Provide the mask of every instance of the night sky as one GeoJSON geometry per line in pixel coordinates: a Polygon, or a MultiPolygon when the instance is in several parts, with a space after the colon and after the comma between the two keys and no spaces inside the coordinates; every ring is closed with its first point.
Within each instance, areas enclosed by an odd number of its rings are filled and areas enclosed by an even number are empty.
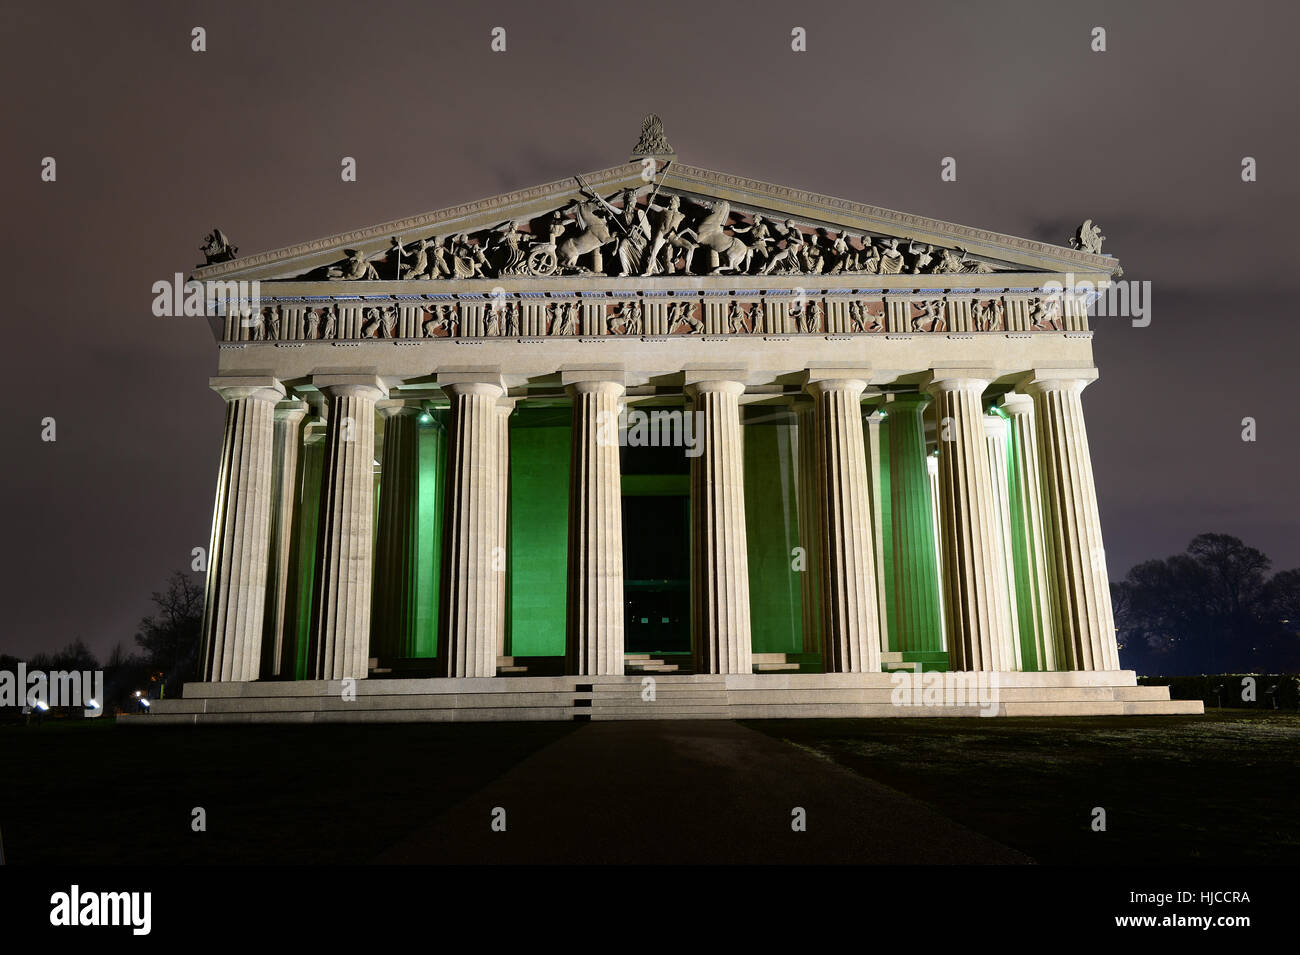
{"type": "Polygon", "coordinates": [[[154,318],[151,285],[195,266],[204,234],[219,226],[245,255],[602,168],[626,160],[646,112],[657,111],[681,160],[694,165],[1062,245],[1083,218],[1096,219],[1129,279],[1152,282],[1151,326],[1099,318],[1094,346],[1101,379],[1083,394],[1111,575],[1118,580],[1137,561],[1178,552],[1200,531],[1231,533],[1268,553],[1277,569],[1300,565],[1295,307],[1298,261],[1295,7],[1246,3],[869,3],[365,3],[6,4],[2,19],[5,322],[0,653],[28,654],[82,638],[100,655],[131,640],[154,592],[208,540],[223,418],[221,398],[207,389],[218,351],[204,320],[154,318]],[[357,157],[358,182],[340,181],[340,157],[357,157]],[[1257,158],[1259,182],[1241,182],[1241,157],[1257,158]],[[957,158],[957,182],[940,182],[941,157],[957,158]],[[192,27],[207,28],[207,53],[190,52],[192,27]],[[507,28],[507,52],[490,52],[492,27],[507,28]],[[807,29],[808,52],[790,51],[792,27],[807,29]],[[1091,29],[1106,27],[1108,52],[1090,51],[1091,29]],[[1240,440],[1244,416],[1258,419],[1258,442],[1240,440]],[[41,419],[56,418],[57,442],[41,442],[41,419]],[[57,159],[57,182],[40,181],[44,156],[57,159]]]}

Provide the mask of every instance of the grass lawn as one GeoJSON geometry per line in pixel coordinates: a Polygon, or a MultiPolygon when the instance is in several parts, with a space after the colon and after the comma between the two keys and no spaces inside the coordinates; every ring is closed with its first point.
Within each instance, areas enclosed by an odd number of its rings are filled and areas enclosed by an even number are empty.
{"type": "Polygon", "coordinates": [[[542,747],[574,730],[575,724],[555,723],[204,727],[118,727],[106,718],[29,727],[0,727],[0,830],[8,863],[363,863],[542,747]],[[207,810],[207,832],[198,835],[190,830],[193,807],[207,810]]]}
{"type": "Polygon", "coordinates": [[[1212,709],[1203,717],[924,719],[746,721],[746,725],[789,742],[928,803],[952,819],[1048,864],[1296,864],[1300,853],[1300,713],[1212,709]],[[1106,832],[1091,830],[1093,807],[1106,809],[1106,832]]]}
{"type": "MultiPolygon", "coordinates": [[[[369,861],[526,758],[584,724],[556,723],[181,727],[118,727],[107,719],[0,728],[0,826],[8,863],[341,863],[369,861]],[[207,833],[191,832],[192,808],[207,810],[207,833]]],[[[1300,714],[1214,709],[1206,717],[926,719],[747,721],[747,725],[928,803],[951,818],[1047,864],[1295,863],[1300,857],[1300,714]],[[1092,810],[1099,805],[1107,812],[1107,832],[1091,831],[1092,810]]],[[[636,771],[621,764],[591,766],[594,776],[636,771]]]]}

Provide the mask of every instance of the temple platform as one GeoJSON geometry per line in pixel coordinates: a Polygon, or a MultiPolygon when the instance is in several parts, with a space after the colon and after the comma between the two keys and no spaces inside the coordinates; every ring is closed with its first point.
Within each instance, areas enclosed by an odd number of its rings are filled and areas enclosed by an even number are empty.
{"type": "Polygon", "coordinates": [[[182,699],[155,701],[150,715],[121,715],[121,723],[138,725],[337,722],[559,721],[664,719],[859,718],[913,717],[1203,715],[1202,701],[1170,701],[1167,687],[1137,685],[1135,671],[1081,671],[1069,672],[937,673],[835,673],[769,672],[729,675],[640,674],[596,677],[560,676],[517,676],[509,678],[359,679],[350,690],[342,681],[189,683],[182,699]]]}

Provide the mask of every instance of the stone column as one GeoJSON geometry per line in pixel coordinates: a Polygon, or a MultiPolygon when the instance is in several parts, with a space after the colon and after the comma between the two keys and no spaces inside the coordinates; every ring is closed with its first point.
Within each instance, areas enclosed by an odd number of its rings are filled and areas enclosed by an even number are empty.
{"type": "Polygon", "coordinates": [[[742,381],[725,379],[687,381],[686,390],[692,401],[698,455],[691,460],[692,578],[693,640],[697,673],[746,674],[753,673],[749,596],[749,583],[744,505],[744,481],[739,400],[745,389],[742,381]]]}
{"type": "Polygon", "coordinates": [[[607,377],[586,378],[569,374],[563,376],[572,401],[566,657],[566,672],[579,676],[622,675],[624,671],[624,607],[621,484],[618,437],[619,404],[625,388],[620,380],[612,380],[607,377]]]}
{"type": "Polygon", "coordinates": [[[864,437],[867,453],[867,471],[872,522],[872,547],[874,571],[876,583],[876,603],[878,627],[882,652],[888,652],[890,648],[887,590],[891,584],[885,565],[884,515],[891,504],[884,499],[884,470],[882,442],[885,438],[882,428],[886,417],[878,407],[864,417],[864,437]]]}
{"type": "Polygon", "coordinates": [[[503,568],[497,575],[498,593],[497,656],[506,656],[510,655],[507,604],[508,595],[509,513],[510,468],[509,459],[509,417],[517,402],[513,399],[503,398],[497,404],[497,438],[498,522],[497,549],[494,555],[494,565],[503,568]]]}
{"type": "Polygon", "coordinates": [[[300,519],[297,503],[300,478],[299,457],[302,439],[302,423],[309,409],[306,403],[296,398],[277,403],[274,414],[273,491],[270,533],[268,594],[262,652],[262,672],[271,678],[284,675],[285,647],[293,643],[292,635],[286,641],[286,628],[296,626],[297,615],[291,604],[290,572],[296,560],[296,534],[300,519]]]}
{"type": "Polygon", "coordinates": [[[943,580],[943,558],[944,548],[942,538],[942,530],[943,524],[940,513],[940,495],[938,479],[938,453],[927,454],[926,462],[930,485],[932,509],[933,544],[936,568],[939,577],[938,584],[939,606],[941,626],[941,635],[944,639],[944,650],[947,645],[947,615],[945,594],[946,590],[943,580]]]}
{"type": "Polygon", "coordinates": [[[823,656],[825,672],[880,672],[880,643],[864,442],[860,401],[867,382],[860,378],[822,378],[809,380],[807,388],[815,397],[818,456],[819,508],[823,574],[823,656]]]}
{"type": "Polygon", "coordinates": [[[1059,644],[1059,631],[1055,623],[1050,560],[1050,544],[1045,535],[1038,443],[1032,397],[1011,391],[1002,398],[1002,407],[1008,416],[1011,431],[1010,452],[1010,520],[1018,621],[1025,668],[1040,671],[1056,670],[1062,654],[1059,644]]]}
{"type": "Polygon", "coordinates": [[[983,423],[982,395],[994,373],[990,370],[940,369],[929,372],[922,387],[934,398],[938,431],[940,506],[943,523],[944,569],[950,669],[957,670],[1007,670],[1006,649],[1009,645],[1005,615],[1000,609],[999,600],[1005,601],[1005,584],[999,573],[997,528],[989,461],[983,423]]]}
{"type": "Polygon", "coordinates": [[[398,400],[379,402],[378,410],[384,421],[384,434],[375,565],[371,646],[371,653],[384,662],[415,657],[416,579],[419,558],[418,547],[418,447],[420,407],[398,400]]]}
{"type": "Polygon", "coordinates": [[[1036,369],[1020,386],[1033,397],[1039,447],[1047,538],[1053,546],[1054,582],[1064,654],[1059,666],[1071,670],[1119,670],[1117,645],[1092,467],[1080,397],[1084,386],[1097,377],[1096,369],[1076,370],[1036,369]]]}
{"type": "Polygon", "coordinates": [[[897,648],[904,653],[937,653],[943,650],[939,601],[939,576],[934,554],[933,508],[927,464],[923,415],[930,398],[917,394],[898,394],[888,403],[890,488],[893,542],[893,586],[897,648]]]}
{"type": "Polygon", "coordinates": [[[273,490],[274,407],[285,395],[285,389],[275,378],[265,377],[212,378],[210,384],[226,402],[225,428],[208,559],[203,625],[203,680],[211,682],[256,680],[259,674],[268,574],[269,529],[273,490]]]}
{"type": "Polygon", "coordinates": [[[796,403],[797,423],[798,461],[799,468],[797,485],[799,529],[799,542],[804,551],[804,568],[801,579],[802,652],[810,654],[820,652],[822,628],[822,589],[820,527],[818,508],[818,477],[816,436],[815,405],[811,400],[804,399],[796,403]]]}
{"type": "Polygon", "coordinates": [[[459,375],[448,381],[441,375],[439,382],[450,401],[444,531],[443,590],[438,652],[444,677],[491,677],[496,675],[499,595],[499,575],[505,571],[494,563],[500,520],[498,444],[499,437],[498,402],[506,391],[499,377],[485,376],[476,381],[459,375]]]}
{"type": "Polygon", "coordinates": [[[319,680],[361,679],[368,675],[373,567],[375,403],[386,396],[386,390],[375,376],[342,375],[313,378],[313,383],[330,402],[317,545],[311,654],[313,677],[319,680]]]}
{"type": "Polygon", "coordinates": [[[1006,670],[1017,671],[1023,668],[1021,652],[1015,588],[1012,543],[1009,480],[1008,443],[1009,427],[1007,421],[995,414],[984,416],[985,437],[990,467],[991,487],[993,495],[997,544],[994,562],[996,575],[1001,584],[999,589],[1001,595],[997,602],[999,613],[1003,616],[1002,631],[1007,642],[1003,654],[1006,670]]]}
{"type": "Polygon", "coordinates": [[[300,479],[296,490],[296,508],[294,558],[289,584],[288,610],[286,620],[286,635],[280,661],[281,677],[310,678],[312,665],[309,654],[311,642],[315,572],[327,431],[325,416],[327,403],[319,393],[314,393],[322,401],[313,410],[313,416],[303,427],[303,439],[299,463],[300,479]]]}

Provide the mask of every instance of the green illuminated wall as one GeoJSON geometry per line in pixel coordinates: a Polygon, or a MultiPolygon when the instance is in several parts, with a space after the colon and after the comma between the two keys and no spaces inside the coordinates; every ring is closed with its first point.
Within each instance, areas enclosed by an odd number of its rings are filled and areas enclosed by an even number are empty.
{"type": "Polygon", "coordinates": [[[421,422],[418,435],[418,559],[416,587],[416,631],[415,648],[417,657],[430,658],[436,656],[437,638],[436,630],[439,618],[442,551],[442,533],[446,459],[446,410],[435,410],[429,413],[430,420],[421,422]]]}
{"type": "Polygon", "coordinates": [[[511,653],[516,656],[563,656],[565,649],[568,537],[568,512],[571,411],[568,407],[524,409],[517,409],[510,417],[510,511],[509,558],[510,562],[508,622],[511,653]]]}
{"type": "Polygon", "coordinates": [[[792,568],[792,550],[799,545],[797,500],[795,486],[797,471],[794,441],[795,422],[792,415],[787,421],[773,422],[770,409],[755,409],[751,424],[747,421],[743,429],[745,506],[752,642],[753,652],[799,653],[802,648],[802,611],[799,573],[792,568]]]}
{"type": "Polygon", "coordinates": [[[320,514],[320,495],[325,449],[324,440],[314,440],[304,444],[300,450],[301,474],[298,507],[299,520],[297,548],[297,571],[292,576],[294,587],[292,606],[295,610],[295,644],[291,658],[294,662],[293,678],[300,680],[311,678],[309,662],[310,632],[313,605],[317,536],[320,514]]]}

